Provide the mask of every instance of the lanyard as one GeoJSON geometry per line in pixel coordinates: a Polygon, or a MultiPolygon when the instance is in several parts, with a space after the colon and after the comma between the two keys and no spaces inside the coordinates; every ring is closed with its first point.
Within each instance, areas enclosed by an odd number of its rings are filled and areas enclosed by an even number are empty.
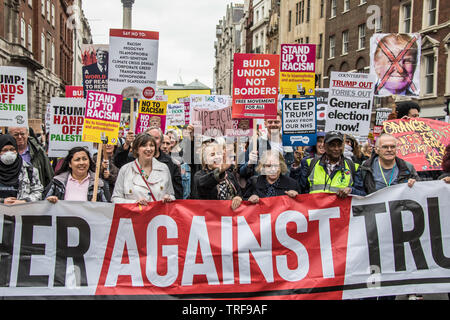
{"type": "Polygon", "coordinates": [[[378,160],[378,161],[381,173],[385,183],[388,188],[391,185],[395,169],[396,165],[397,164],[394,164],[389,181],[389,184],[387,181],[384,174],[383,169],[381,166],[379,159],[378,160]]]}
{"type": "Polygon", "coordinates": [[[135,160],[135,163],[139,173],[140,173],[141,178],[142,178],[147,186],[147,187],[149,191],[149,196],[150,194],[152,198],[155,202],[157,201],[154,196],[152,192],[148,183],[143,174],[143,171],[139,166],[137,162],[137,160],[135,160]]]}

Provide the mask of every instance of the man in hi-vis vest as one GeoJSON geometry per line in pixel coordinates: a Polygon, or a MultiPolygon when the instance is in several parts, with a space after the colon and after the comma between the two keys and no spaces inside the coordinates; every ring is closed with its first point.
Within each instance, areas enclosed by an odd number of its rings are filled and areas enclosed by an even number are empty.
{"type": "Polygon", "coordinates": [[[302,170],[303,177],[299,181],[307,181],[301,187],[303,193],[334,193],[341,198],[345,198],[350,194],[366,196],[363,186],[362,177],[358,164],[353,163],[351,159],[344,158],[343,154],[344,146],[344,139],[341,133],[332,131],[326,134],[324,139],[325,147],[325,153],[319,157],[307,159],[306,163],[308,170],[302,170]]]}

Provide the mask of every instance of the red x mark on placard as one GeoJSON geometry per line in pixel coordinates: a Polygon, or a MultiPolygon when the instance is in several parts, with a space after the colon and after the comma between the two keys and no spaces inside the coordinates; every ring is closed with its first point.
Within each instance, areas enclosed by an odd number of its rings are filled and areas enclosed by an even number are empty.
{"type": "MultiPolygon", "coordinates": [[[[399,54],[396,57],[389,48],[380,40],[379,45],[382,51],[388,58],[391,63],[389,70],[385,74],[382,79],[377,89],[376,90],[375,94],[378,94],[379,92],[385,85],[392,73],[396,70],[400,74],[404,74],[404,69],[399,63],[403,58],[406,54],[409,49],[417,42],[417,38],[413,37],[399,54]]],[[[411,90],[416,91],[415,86],[408,74],[407,76],[410,84],[411,90]]]]}

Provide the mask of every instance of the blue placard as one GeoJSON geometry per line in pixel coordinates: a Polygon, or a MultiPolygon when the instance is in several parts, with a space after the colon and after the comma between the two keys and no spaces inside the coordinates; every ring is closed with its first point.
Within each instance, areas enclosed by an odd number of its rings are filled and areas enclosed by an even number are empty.
{"type": "Polygon", "coordinates": [[[295,99],[287,98],[282,99],[282,110],[283,114],[282,121],[282,128],[283,146],[314,146],[317,142],[317,101],[315,97],[308,97],[306,98],[295,99]]]}

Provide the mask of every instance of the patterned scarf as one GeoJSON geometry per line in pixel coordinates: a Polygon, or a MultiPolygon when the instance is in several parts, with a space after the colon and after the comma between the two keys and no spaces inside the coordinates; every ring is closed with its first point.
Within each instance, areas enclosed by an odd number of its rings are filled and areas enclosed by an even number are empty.
{"type": "Polygon", "coordinates": [[[223,181],[219,182],[217,186],[218,190],[218,200],[231,200],[236,194],[235,190],[231,183],[228,179],[228,177],[227,173],[225,174],[225,178],[223,181]]]}
{"type": "Polygon", "coordinates": [[[276,189],[279,185],[280,181],[280,178],[279,178],[272,184],[268,183],[266,179],[264,180],[266,184],[265,189],[265,193],[266,197],[272,197],[276,196],[276,189]]]}

